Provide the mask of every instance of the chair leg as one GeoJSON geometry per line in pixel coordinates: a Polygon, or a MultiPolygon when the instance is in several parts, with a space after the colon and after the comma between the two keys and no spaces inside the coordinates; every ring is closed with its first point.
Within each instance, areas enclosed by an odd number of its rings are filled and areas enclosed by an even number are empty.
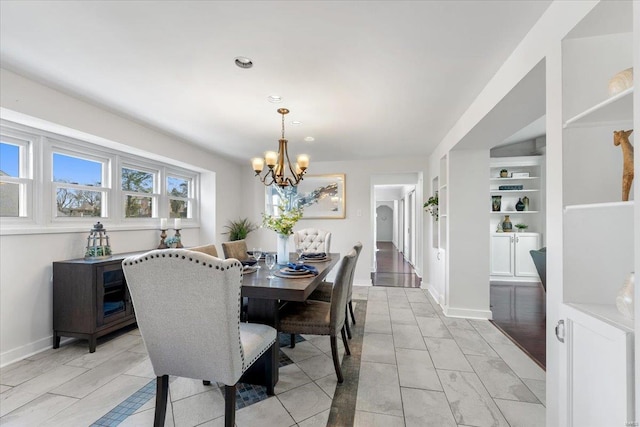
{"type": "Polygon", "coordinates": [[[348,304],[349,309],[351,316],[352,322],[355,326],[356,322],[353,309],[352,301],[349,301],[348,304]]]}
{"type": "Polygon", "coordinates": [[[295,348],[295,334],[290,334],[290,348],[295,348]]]}
{"type": "Polygon", "coordinates": [[[346,327],[344,325],[342,329],[341,328],[341,332],[343,343],[345,348],[345,352],[347,355],[351,355],[350,350],[345,332],[346,327]]]}
{"type": "Polygon", "coordinates": [[[168,375],[164,375],[156,378],[156,403],[155,408],[154,427],[164,427],[165,422],[167,401],[168,393],[169,377],[168,375]]]}
{"type": "Polygon", "coordinates": [[[352,339],[351,329],[350,329],[348,317],[347,307],[345,305],[345,322],[344,324],[346,329],[347,335],[349,339],[352,339]]]}
{"type": "Polygon", "coordinates": [[[337,378],[338,383],[343,383],[344,379],[341,370],[337,346],[337,338],[334,334],[330,336],[331,344],[331,348],[334,366],[336,372],[337,378]]]}
{"type": "Polygon", "coordinates": [[[225,427],[234,427],[235,423],[236,397],[236,389],[235,385],[225,385],[225,427]]]}
{"type": "MultiPolygon", "coordinates": [[[[274,369],[279,369],[277,364],[274,365],[274,352],[272,351],[273,347],[269,348],[263,356],[265,359],[264,361],[266,388],[267,395],[271,396],[275,395],[273,380],[274,376],[274,369]]],[[[279,342],[275,341],[277,342],[272,345],[277,346],[279,342]]]]}

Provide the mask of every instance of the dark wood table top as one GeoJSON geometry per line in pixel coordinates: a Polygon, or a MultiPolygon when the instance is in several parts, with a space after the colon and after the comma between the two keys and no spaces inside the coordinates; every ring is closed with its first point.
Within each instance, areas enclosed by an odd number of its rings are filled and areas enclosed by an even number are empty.
{"type": "MultiPolygon", "coordinates": [[[[276,276],[272,279],[268,279],[269,270],[261,260],[259,264],[261,268],[257,271],[243,275],[242,296],[252,298],[293,301],[305,301],[309,296],[324,279],[340,259],[340,253],[330,253],[330,259],[324,262],[310,263],[307,265],[314,265],[318,270],[318,276],[307,278],[283,278],[276,276]]],[[[278,265],[271,271],[274,273],[279,269],[278,265]]],[[[295,253],[294,256],[290,259],[295,259],[295,253]]]]}

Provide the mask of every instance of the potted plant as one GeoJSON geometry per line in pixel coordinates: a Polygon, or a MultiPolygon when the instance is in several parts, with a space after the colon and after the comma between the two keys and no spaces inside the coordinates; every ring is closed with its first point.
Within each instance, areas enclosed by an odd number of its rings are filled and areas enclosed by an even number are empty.
{"type": "Polygon", "coordinates": [[[423,204],[423,208],[433,216],[435,221],[439,220],[438,219],[438,204],[439,202],[438,197],[438,193],[436,192],[434,196],[432,196],[423,204]]]}
{"type": "Polygon", "coordinates": [[[228,225],[224,226],[228,231],[222,234],[228,234],[230,241],[242,240],[246,238],[249,233],[255,230],[258,227],[246,218],[236,220],[230,220],[228,225]]]}
{"type": "Polygon", "coordinates": [[[519,230],[517,231],[521,232],[525,231],[528,227],[528,225],[520,223],[516,224],[515,223],[515,227],[519,230]]]}

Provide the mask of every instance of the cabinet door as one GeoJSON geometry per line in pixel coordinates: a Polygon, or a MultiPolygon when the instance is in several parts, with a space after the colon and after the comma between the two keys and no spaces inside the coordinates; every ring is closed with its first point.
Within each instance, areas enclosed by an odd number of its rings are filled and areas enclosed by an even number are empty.
{"type": "Polygon", "coordinates": [[[97,312],[96,321],[98,327],[120,320],[129,315],[131,310],[129,302],[130,298],[120,262],[115,263],[102,266],[96,268],[96,306],[97,312]]]}
{"type": "Polygon", "coordinates": [[[513,233],[499,233],[491,235],[491,275],[498,276],[514,276],[514,237],[513,233]]]}
{"type": "Polygon", "coordinates": [[[562,304],[561,308],[566,328],[564,342],[561,346],[560,370],[566,375],[566,382],[561,382],[561,416],[565,420],[564,425],[585,427],[618,426],[630,425],[633,415],[633,334],[567,305],[562,304]]]}
{"type": "Polygon", "coordinates": [[[536,234],[529,234],[523,235],[515,234],[515,275],[523,277],[537,277],[538,274],[529,251],[540,249],[540,236],[536,234]]]}

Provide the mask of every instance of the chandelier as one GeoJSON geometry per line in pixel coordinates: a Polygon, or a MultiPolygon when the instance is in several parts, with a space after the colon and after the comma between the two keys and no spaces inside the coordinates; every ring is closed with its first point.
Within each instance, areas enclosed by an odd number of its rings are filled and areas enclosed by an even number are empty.
{"type": "Polygon", "coordinates": [[[283,188],[289,186],[295,187],[303,178],[309,164],[309,157],[305,154],[298,155],[296,164],[292,166],[287,149],[287,139],[285,139],[284,116],[290,112],[285,108],[281,108],[277,110],[282,116],[282,136],[279,140],[279,145],[278,152],[270,151],[265,152],[264,158],[254,158],[251,160],[253,169],[256,175],[264,185],[269,186],[273,184],[283,188]],[[263,176],[260,175],[264,168],[265,162],[268,168],[263,176]]]}

